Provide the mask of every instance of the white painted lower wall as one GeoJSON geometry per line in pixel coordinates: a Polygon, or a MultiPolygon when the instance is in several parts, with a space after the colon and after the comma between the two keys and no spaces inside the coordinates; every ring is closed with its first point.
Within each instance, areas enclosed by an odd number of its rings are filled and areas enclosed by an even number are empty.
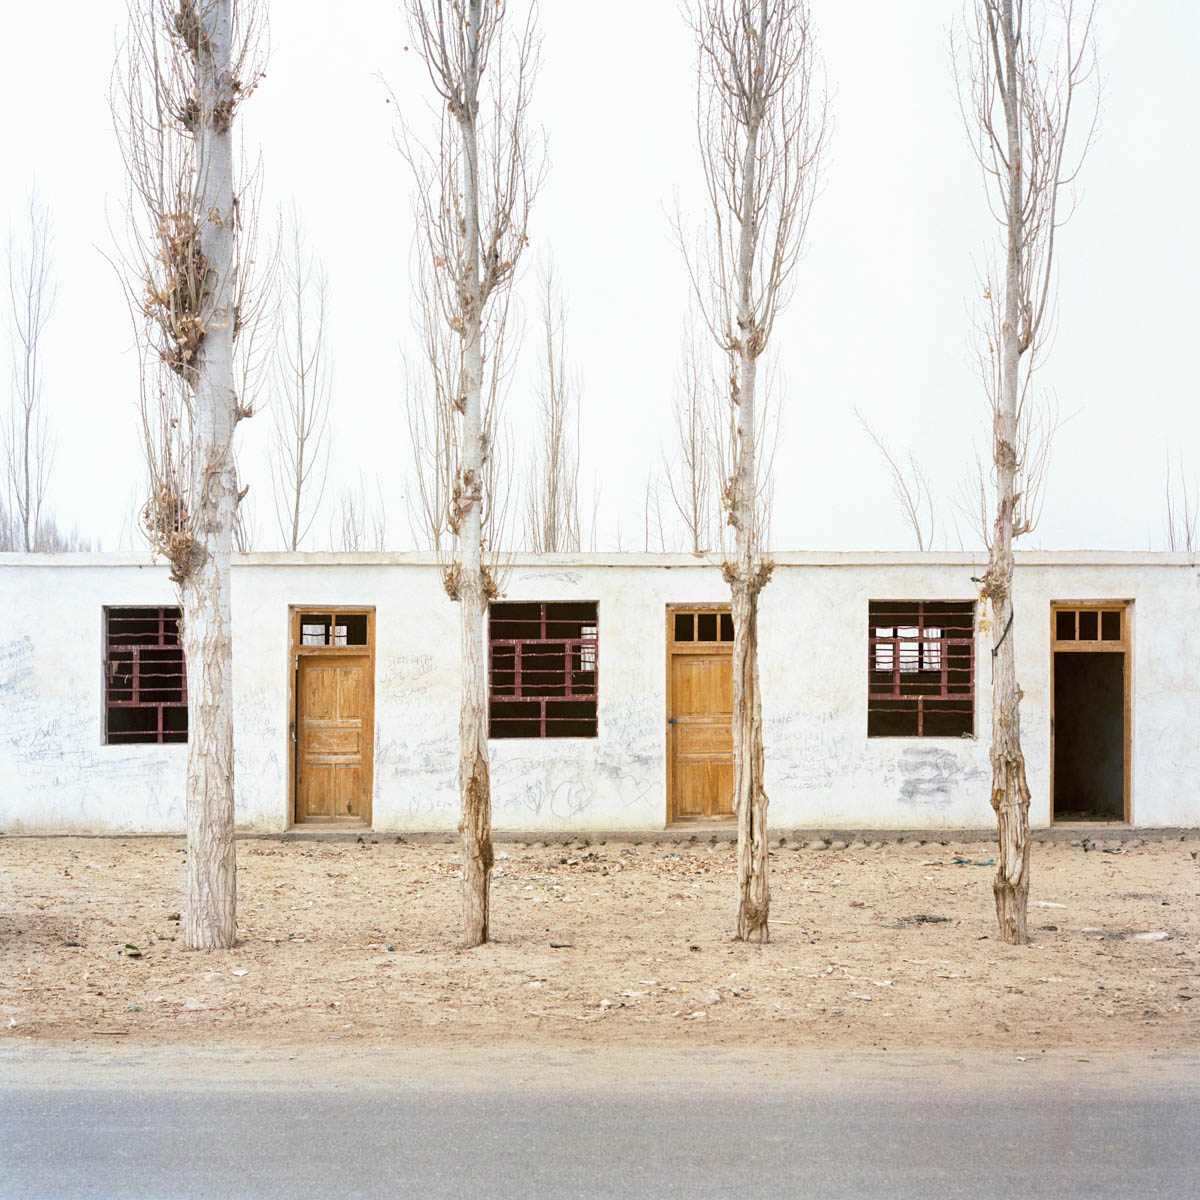
{"type": "MultiPolygon", "coordinates": [[[[867,601],[974,599],[983,559],[962,554],[781,554],[761,602],[761,657],[770,820],[775,827],[989,827],[990,630],[976,634],[976,737],[867,739],[867,601]]],[[[264,832],[288,829],[290,605],[376,607],[374,829],[383,831],[454,830],[457,820],[458,611],[442,592],[438,567],[427,555],[257,555],[235,559],[233,583],[237,818],[240,828],[264,832]]],[[[0,556],[0,830],[98,833],[183,831],[184,745],[102,745],[102,608],[177,603],[165,567],[115,555],[0,556]]],[[[492,741],[494,825],[501,830],[656,829],[666,824],[666,607],[728,599],[719,567],[685,555],[582,555],[515,559],[504,593],[507,600],[595,600],[599,607],[599,736],[593,739],[492,741]]],[[[1132,824],[1200,826],[1200,743],[1192,728],[1200,687],[1200,641],[1190,636],[1200,599],[1200,568],[1184,555],[1029,553],[1017,556],[1015,638],[1023,699],[1022,724],[1035,826],[1050,823],[1050,602],[1131,600],[1132,824]]]]}

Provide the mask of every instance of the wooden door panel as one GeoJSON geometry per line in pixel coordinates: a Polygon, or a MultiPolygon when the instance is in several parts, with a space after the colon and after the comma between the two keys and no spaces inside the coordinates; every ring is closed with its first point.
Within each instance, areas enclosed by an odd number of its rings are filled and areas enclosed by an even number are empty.
{"type": "Polygon", "coordinates": [[[349,756],[357,758],[361,756],[362,729],[359,722],[339,721],[318,724],[310,721],[307,731],[307,758],[309,762],[322,757],[344,757],[349,756]]]}
{"type": "Polygon", "coordinates": [[[709,815],[713,817],[733,817],[733,788],[734,774],[731,749],[729,762],[710,762],[709,793],[711,807],[709,815]]]}
{"type": "Polygon", "coordinates": [[[677,818],[698,818],[707,815],[709,783],[708,763],[700,762],[677,760],[673,777],[675,796],[675,814],[677,818]]]}
{"type": "Polygon", "coordinates": [[[688,715],[731,715],[732,709],[731,658],[726,654],[708,656],[690,654],[674,656],[672,688],[673,715],[677,717],[688,715]]]}
{"type": "Polygon", "coordinates": [[[330,817],[332,813],[334,784],[333,779],[334,768],[330,765],[308,764],[300,777],[300,812],[303,819],[317,819],[330,817]]]}
{"type": "Polygon", "coordinates": [[[732,815],[733,757],[732,720],[732,662],[730,648],[709,653],[693,645],[671,653],[669,665],[671,731],[669,741],[671,791],[669,816],[673,820],[726,819],[732,815]]]}
{"type": "Polygon", "coordinates": [[[724,756],[732,754],[732,729],[727,721],[700,719],[677,718],[676,735],[676,754],[682,756],[724,756]]]}
{"type": "Polygon", "coordinates": [[[296,693],[297,767],[297,820],[362,820],[367,810],[366,781],[369,777],[370,723],[369,687],[370,663],[367,657],[300,655],[296,693]]]}

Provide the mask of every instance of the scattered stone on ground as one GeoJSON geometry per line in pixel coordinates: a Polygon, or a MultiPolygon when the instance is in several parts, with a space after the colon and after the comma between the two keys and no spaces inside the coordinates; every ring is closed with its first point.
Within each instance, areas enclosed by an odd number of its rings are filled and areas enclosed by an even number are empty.
{"type": "Polygon", "coordinates": [[[491,944],[467,952],[458,946],[461,874],[456,842],[306,843],[251,839],[239,841],[239,946],[227,952],[184,952],[179,916],[185,869],[180,839],[0,838],[0,1037],[61,1043],[122,1036],[130,1042],[191,1044],[213,1040],[279,1043],[562,1040],[632,1045],[757,1044],[819,1048],[1194,1047],[1200,1043],[1200,876],[1193,843],[1153,842],[1110,855],[1056,842],[1033,851],[1029,947],[1012,947],[998,940],[992,896],[993,864],[983,848],[915,842],[842,848],[812,841],[819,854],[780,849],[771,856],[771,942],[763,947],[732,941],[734,847],[726,842],[508,846],[494,871],[491,944]]]}

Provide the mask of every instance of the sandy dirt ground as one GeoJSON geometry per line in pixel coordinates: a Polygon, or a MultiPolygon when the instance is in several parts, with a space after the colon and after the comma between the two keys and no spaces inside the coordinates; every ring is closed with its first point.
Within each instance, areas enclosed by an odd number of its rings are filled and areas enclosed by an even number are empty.
{"type": "Polygon", "coordinates": [[[185,856],[180,839],[0,838],[0,1043],[206,1045],[221,1041],[281,1045],[560,1042],[629,1046],[776,1046],[789,1049],[1164,1050],[1200,1047],[1200,843],[1194,840],[1090,850],[1062,843],[1034,846],[1029,947],[1009,947],[997,939],[991,889],[993,855],[985,844],[908,843],[820,850],[783,846],[772,851],[772,942],[762,947],[731,941],[733,846],[707,843],[499,844],[493,891],[493,943],[467,952],[457,946],[460,886],[456,844],[285,843],[253,838],[239,843],[239,945],[228,952],[184,952],[178,922],[185,856]]]}

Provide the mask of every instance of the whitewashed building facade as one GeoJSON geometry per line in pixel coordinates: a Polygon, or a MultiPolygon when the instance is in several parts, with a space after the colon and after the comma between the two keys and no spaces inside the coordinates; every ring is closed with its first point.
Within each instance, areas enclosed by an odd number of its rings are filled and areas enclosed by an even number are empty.
{"type": "MultiPolygon", "coordinates": [[[[493,820],[499,830],[650,830],[728,820],[728,593],[717,564],[682,555],[590,555],[515,558],[490,624],[493,820]]],[[[774,828],[989,828],[990,662],[995,637],[976,598],[985,560],[968,554],[780,553],[761,605],[761,664],[770,819],[774,828]]],[[[269,833],[310,825],[394,831],[451,831],[457,824],[458,615],[428,554],[263,554],[237,557],[233,570],[234,690],[238,828],[269,833]]],[[[0,555],[0,832],[182,832],[186,707],[175,627],[178,599],[165,568],[136,555],[0,555]]],[[[1149,827],[1200,825],[1198,709],[1200,698],[1200,565],[1187,555],[1026,551],[1017,557],[1015,638],[1034,826],[1088,818],[1149,827]]]]}

